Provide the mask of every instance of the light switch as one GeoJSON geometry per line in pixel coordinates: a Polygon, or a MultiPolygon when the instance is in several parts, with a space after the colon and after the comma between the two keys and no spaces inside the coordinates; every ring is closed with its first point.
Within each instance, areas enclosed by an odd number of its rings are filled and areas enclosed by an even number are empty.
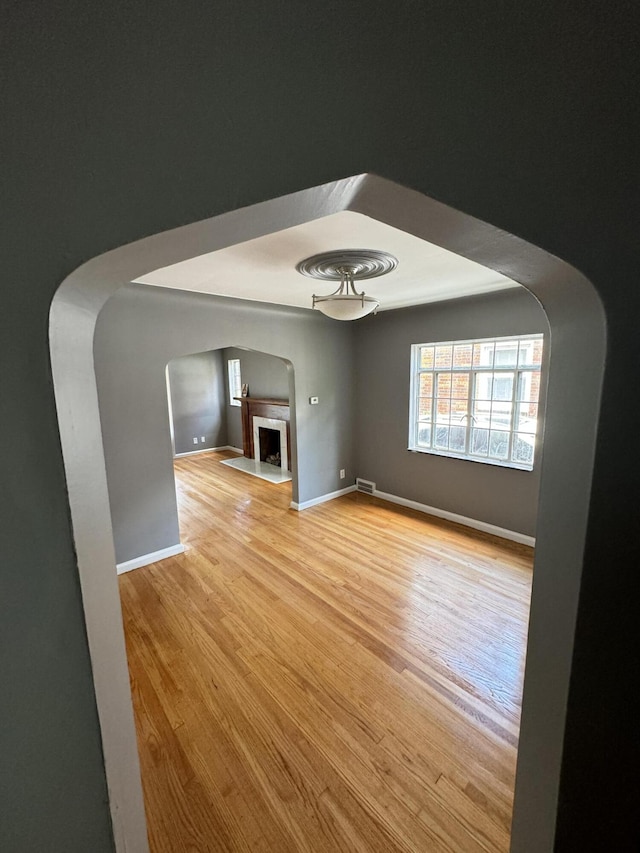
{"type": "Polygon", "coordinates": [[[311,396],[309,399],[309,403],[310,405],[314,405],[318,404],[319,400],[320,399],[316,396],[311,396]]]}

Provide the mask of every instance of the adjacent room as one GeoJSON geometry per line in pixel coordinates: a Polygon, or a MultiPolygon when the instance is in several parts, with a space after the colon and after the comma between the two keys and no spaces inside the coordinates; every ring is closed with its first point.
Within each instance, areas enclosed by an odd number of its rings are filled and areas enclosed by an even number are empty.
{"type": "Polygon", "coordinates": [[[380,223],[361,223],[347,239],[343,221],[319,226],[287,230],[223,251],[150,273],[113,294],[98,317],[94,353],[110,503],[151,847],[153,851],[445,851],[507,853],[509,842],[536,524],[548,354],[548,322],[537,300],[515,281],[380,223]],[[398,266],[380,278],[355,282],[361,308],[373,292],[380,310],[347,323],[329,312],[345,310],[344,300],[326,311],[311,310],[311,300],[334,287],[300,276],[296,262],[336,246],[383,245],[398,266]],[[266,445],[255,419],[276,424],[276,445],[266,445]],[[286,299],[277,288],[295,290],[298,302],[286,299]],[[291,477],[267,476],[271,467],[291,477]]]}
{"type": "Polygon", "coordinates": [[[173,453],[175,458],[217,450],[233,450],[238,457],[228,459],[225,464],[276,483],[291,482],[289,410],[289,371],[286,363],[276,357],[246,349],[227,348],[178,357],[167,364],[167,397],[173,453]]]}

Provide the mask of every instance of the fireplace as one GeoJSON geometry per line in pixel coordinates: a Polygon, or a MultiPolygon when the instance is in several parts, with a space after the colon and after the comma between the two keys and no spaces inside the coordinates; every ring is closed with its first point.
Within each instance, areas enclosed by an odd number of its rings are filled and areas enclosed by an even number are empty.
{"type": "Polygon", "coordinates": [[[288,470],[287,422],[281,419],[260,417],[254,415],[252,419],[253,433],[253,443],[254,459],[276,465],[284,470],[288,470]]]}
{"type": "Polygon", "coordinates": [[[281,461],[280,434],[279,430],[263,427],[259,427],[259,460],[281,467],[281,461]]]}
{"type": "Polygon", "coordinates": [[[241,397],[236,399],[241,403],[242,434],[243,442],[243,453],[245,458],[257,461],[265,461],[266,455],[277,455],[278,449],[280,453],[280,467],[283,472],[288,471],[290,467],[290,412],[288,400],[268,398],[241,397]],[[261,430],[276,430],[279,440],[279,446],[275,451],[271,449],[265,454],[265,441],[276,441],[273,437],[269,438],[261,436],[261,430]]]}

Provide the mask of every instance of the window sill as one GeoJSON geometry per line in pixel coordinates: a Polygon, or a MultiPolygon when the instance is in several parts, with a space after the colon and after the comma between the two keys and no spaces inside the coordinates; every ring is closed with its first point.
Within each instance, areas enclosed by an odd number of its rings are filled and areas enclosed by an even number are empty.
{"type": "Polygon", "coordinates": [[[454,459],[460,461],[476,463],[521,471],[528,473],[532,473],[534,469],[533,466],[521,465],[516,463],[478,457],[471,457],[448,452],[416,447],[407,447],[408,452],[417,453],[454,459]]]}

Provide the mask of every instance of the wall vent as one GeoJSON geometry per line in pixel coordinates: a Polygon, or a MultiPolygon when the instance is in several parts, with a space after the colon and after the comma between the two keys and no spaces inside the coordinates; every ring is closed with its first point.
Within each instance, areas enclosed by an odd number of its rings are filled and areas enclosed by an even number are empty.
{"type": "Polygon", "coordinates": [[[356,478],[356,486],[358,491],[368,494],[373,495],[376,489],[376,484],[373,482],[364,479],[356,478]]]}

